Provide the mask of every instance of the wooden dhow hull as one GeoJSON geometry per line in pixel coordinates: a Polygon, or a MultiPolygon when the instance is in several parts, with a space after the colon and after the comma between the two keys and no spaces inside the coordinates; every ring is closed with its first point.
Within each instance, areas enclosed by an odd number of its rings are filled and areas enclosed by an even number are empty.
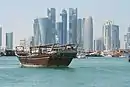
{"type": "Polygon", "coordinates": [[[32,57],[28,56],[17,56],[19,60],[22,67],[68,67],[74,57],[75,57],[76,53],[71,54],[73,53],[69,54],[66,55],[68,56],[59,56],[55,54],[54,55],[50,55],[50,56],[48,55],[44,56],[46,55],[42,56],[44,55],[30,56],[32,57]]]}
{"type": "Polygon", "coordinates": [[[58,44],[49,44],[47,45],[43,45],[30,47],[29,50],[24,50],[26,49],[22,46],[16,46],[16,55],[18,58],[20,62],[23,67],[68,67],[68,66],[71,62],[73,58],[76,58],[77,52],[77,46],[76,46],[73,44],[60,45],[58,44]]]}

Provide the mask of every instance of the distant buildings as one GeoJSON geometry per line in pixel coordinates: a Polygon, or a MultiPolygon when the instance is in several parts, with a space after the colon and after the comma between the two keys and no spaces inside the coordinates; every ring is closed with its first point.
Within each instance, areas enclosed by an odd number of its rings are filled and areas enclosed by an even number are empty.
{"type": "MultiPolygon", "coordinates": [[[[53,43],[68,44],[66,43],[78,44],[81,49],[83,49],[84,45],[83,47],[84,41],[84,32],[85,26],[84,28],[85,22],[85,18],[83,19],[79,18],[78,20],[77,17],[77,8],[73,9],[75,8],[69,8],[69,21],[68,30],[67,27],[67,11],[64,9],[62,9],[62,11],[60,15],[61,17],[61,22],[57,22],[56,24],[56,20],[55,16],[56,12],[55,8],[49,8],[51,9],[47,9],[47,17],[42,18],[38,18],[34,19],[33,30],[34,28],[34,45],[48,44],[53,43]]],[[[91,23],[91,18],[90,21],[91,23]]],[[[92,26],[91,28],[93,28],[92,26]]],[[[93,33],[93,30],[92,31],[93,33]]],[[[93,35],[92,36],[93,38],[93,35]]],[[[91,43],[92,45],[92,42],[91,43]]]]}
{"type": "Polygon", "coordinates": [[[115,25],[111,22],[113,21],[106,21],[106,23],[104,23],[103,28],[103,41],[105,49],[106,50],[115,50],[120,48],[120,44],[119,35],[119,26],[117,25],[115,25]]]}
{"type": "Polygon", "coordinates": [[[13,32],[9,33],[6,33],[6,49],[11,49],[12,51],[13,47],[13,32]]]}
{"type": "Polygon", "coordinates": [[[84,28],[84,49],[87,51],[93,51],[93,20],[91,16],[87,19],[85,19],[84,28]]]}
{"type": "MultiPolygon", "coordinates": [[[[86,51],[103,50],[113,50],[118,49],[120,48],[119,31],[119,26],[112,23],[112,21],[108,21],[104,23],[103,28],[102,38],[96,39],[98,40],[93,41],[93,20],[91,16],[90,16],[87,18],[78,18],[77,13],[77,8],[69,8],[69,14],[67,14],[67,10],[63,9],[62,8],[62,12],[60,14],[61,18],[60,22],[56,22],[56,9],[54,8],[48,8],[47,11],[47,17],[42,18],[38,18],[34,19],[34,25],[33,23],[34,33],[34,45],[40,45],[53,43],[68,44],[66,43],[78,44],[79,48],[83,49],[86,51]],[[67,16],[69,16],[69,19],[67,19],[67,16]],[[67,21],[69,22],[67,27],[67,21]]],[[[129,42],[127,38],[127,47],[129,42]]],[[[128,35],[127,36],[128,38],[128,35]]]]}

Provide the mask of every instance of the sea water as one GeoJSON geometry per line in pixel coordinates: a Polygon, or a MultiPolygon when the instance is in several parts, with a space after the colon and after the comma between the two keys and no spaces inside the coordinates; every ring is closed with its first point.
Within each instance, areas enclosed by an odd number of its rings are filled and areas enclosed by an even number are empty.
{"type": "Polygon", "coordinates": [[[0,87],[130,87],[130,63],[129,63],[127,58],[102,58],[104,57],[98,58],[91,58],[93,57],[86,59],[74,59],[69,66],[69,68],[22,68],[20,67],[18,59],[15,57],[0,57],[0,87]]]}

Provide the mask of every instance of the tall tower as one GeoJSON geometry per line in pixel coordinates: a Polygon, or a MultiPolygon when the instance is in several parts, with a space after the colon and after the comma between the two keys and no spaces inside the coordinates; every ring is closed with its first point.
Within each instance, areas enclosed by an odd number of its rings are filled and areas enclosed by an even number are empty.
{"type": "Polygon", "coordinates": [[[105,49],[106,50],[113,50],[121,48],[120,47],[119,33],[119,26],[117,25],[115,25],[112,23],[113,22],[108,20],[104,23],[103,28],[103,41],[105,49]]]}
{"type": "Polygon", "coordinates": [[[6,49],[11,49],[12,51],[13,47],[13,32],[9,33],[6,33],[6,49]]]}
{"type": "Polygon", "coordinates": [[[62,40],[63,38],[63,43],[61,44],[67,44],[67,11],[64,9],[63,9],[61,14],[60,14],[62,18],[62,23],[63,33],[63,37],[62,40]]]}
{"type": "Polygon", "coordinates": [[[124,39],[125,43],[125,47],[126,49],[130,49],[130,27],[128,27],[128,30],[126,35],[124,36],[125,40],[124,39]]]}
{"type": "Polygon", "coordinates": [[[0,48],[2,45],[2,27],[0,27],[0,48]]]}
{"type": "Polygon", "coordinates": [[[58,32],[57,35],[58,33],[58,42],[59,44],[63,44],[63,32],[64,34],[63,29],[63,23],[61,22],[57,22],[56,24],[56,28],[58,32]]]}
{"type": "Polygon", "coordinates": [[[112,26],[112,21],[108,20],[104,23],[103,28],[103,41],[105,49],[106,50],[111,50],[111,32],[112,28],[111,30],[112,26]]]}
{"type": "Polygon", "coordinates": [[[47,15],[50,20],[51,20],[51,24],[50,25],[52,28],[52,33],[53,31],[52,36],[53,34],[52,41],[54,43],[56,43],[56,34],[57,32],[55,27],[56,21],[56,9],[54,8],[48,8],[47,11],[47,15]]]}
{"type": "Polygon", "coordinates": [[[111,38],[112,36],[111,41],[111,50],[115,50],[120,48],[120,44],[119,35],[119,26],[117,25],[112,25],[111,38]]]}
{"type": "Polygon", "coordinates": [[[77,8],[73,9],[75,8],[69,8],[69,43],[77,44],[77,8]]]}
{"type": "Polygon", "coordinates": [[[84,32],[84,49],[87,51],[93,51],[93,20],[91,16],[89,17],[87,18],[89,19],[85,19],[85,23],[84,32]]]}
{"type": "Polygon", "coordinates": [[[40,45],[40,34],[39,25],[38,18],[36,19],[34,19],[33,27],[34,35],[34,45],[40,45]]]}
{"type": "Polygon", "coordinates": [[[54,43],[52,39],[53,39],[54,36],[53,35],[52,26],[50,26],[51,24],[51,20],[47,17],[43,18],[39,18],[34,20],[34,27],[33,25],[34,29],[34,41],[35,45],[40,45],[43,44],[41,45],[47,44],[54,43]]]}
{"type": "Polygon", "coordinates": [[[50,44],[54,43],[52,39],[53,38],[53,34],[51,33],[53,33],[52,28],[50,25],[51,24],[51,20],[47,17],[43,18],[39,18],[38,20],[39,24],[39,29],[40,35],[39,33],[40,37],[40,44],[44,45],[45,44],[50,44]]]}
{"type": "Polygon", "coordinates": [[[82,29],[83,31],[82,24],[82,19],[78,19],[77,22],[77,43],[82,50],[83,45],[82,47],[82,38],[83,40],[82,35],[82,29]]]}

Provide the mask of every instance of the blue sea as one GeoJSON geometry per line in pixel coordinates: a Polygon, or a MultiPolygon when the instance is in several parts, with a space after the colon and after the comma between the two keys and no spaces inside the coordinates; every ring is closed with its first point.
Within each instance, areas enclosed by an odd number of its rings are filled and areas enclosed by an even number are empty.
{"type": "Polygon", "coordinates": [[[130,87],[130,64],[127,59],[128,58],[97,58],[79,59],[74,59],[69,66],[69,68],[22,68],[20,67],[18,59],[15,57],[0,57],[0,87],[130,87]]]}

